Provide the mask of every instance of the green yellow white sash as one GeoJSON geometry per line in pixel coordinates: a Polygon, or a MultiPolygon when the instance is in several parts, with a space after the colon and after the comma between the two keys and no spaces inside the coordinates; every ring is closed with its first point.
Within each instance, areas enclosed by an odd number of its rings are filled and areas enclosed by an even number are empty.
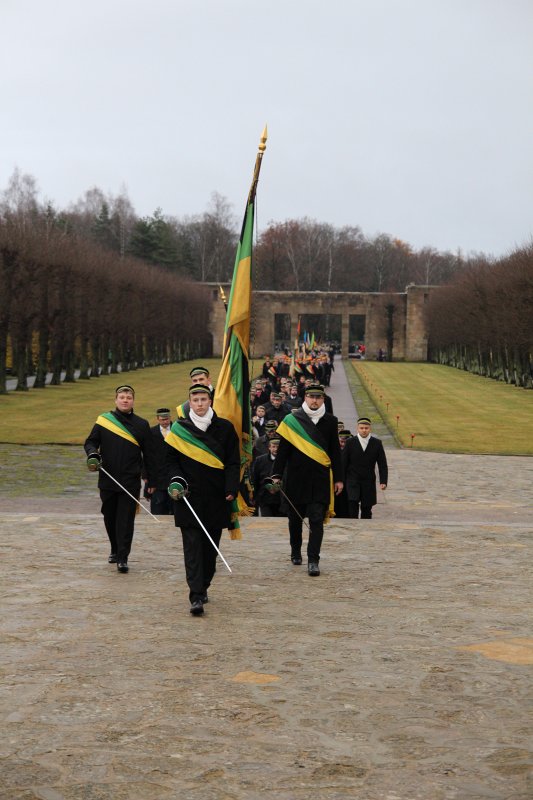
{"type": "Polygon", "coordinates": [[[97,417],[96,423],[102,427],[140,447],[139,443],[127,428],[119,422],[113,414],[108,411],[97,417]]]}
{"type": "Polygon", "coordinates": [[[172,426],[171,431],[167,436],[165,442],[188,457],[205,465],[217,469],[224,469],[224,464],[220,458],[203,442],[195,437],[189,430],[176,421],[172,426]]]}
{"type": "Polygon", "coordinates": [[[276,434],[281,436],[305,455],[325,467],[329,469],[330,489],[330,500],[329,505],[324,522],[327,522],[329,518],[335,516],[334,509],[334,495],[333,474],[331,468],[331,460],[325,450],[311,438],[303,426],[293,414],[289,414],[282,421],[276,430],[276,434]]]}

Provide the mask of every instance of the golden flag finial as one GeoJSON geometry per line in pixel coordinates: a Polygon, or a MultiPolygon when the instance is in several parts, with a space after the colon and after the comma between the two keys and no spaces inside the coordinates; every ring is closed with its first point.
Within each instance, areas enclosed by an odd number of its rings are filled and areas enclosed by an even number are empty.
{"type": "Polygon", "coordinates": [[[268,136],[267,126],[266,124],[261,135],[260,142],[259,146],[258,147],[259,150],[262,154],[266,149],[266,144],[268,136]]]}
{"type": "Polygon", "coordinates": [[[248,203],[253,202],[255,196],[263,154],[266,149],[266,143],[268,134],[267,131],[267,126],[266,124],[261,135],[261,136],[257,154],[253,177],[248,199],[248,203]]]}

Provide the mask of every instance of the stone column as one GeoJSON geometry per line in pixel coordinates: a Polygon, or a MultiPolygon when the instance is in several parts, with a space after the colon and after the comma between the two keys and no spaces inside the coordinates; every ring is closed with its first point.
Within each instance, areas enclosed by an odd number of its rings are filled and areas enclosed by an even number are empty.
{"type": "Polygon", "coordinates": [[[409,361],[426,361],[428,350],[428,335],[426,313],[426,306],[431,289],[429,286],[407,286],[406,328],[406,359],[409,361]]]}
{"type": "Polygon", "coordinates": [[[298,316],[291,313],[290,332],[290,341],[289,346],[291,350],[294,348],[294,344],[296,340],[297,336],[298,316]]]}
{"type": "Polygon", "coordinates": [[[341,330],[341,354],[343,359],[348,359],[349,355],[349,341],[350,319],[349,310],[345,308],[342,309],[341,330]]]}

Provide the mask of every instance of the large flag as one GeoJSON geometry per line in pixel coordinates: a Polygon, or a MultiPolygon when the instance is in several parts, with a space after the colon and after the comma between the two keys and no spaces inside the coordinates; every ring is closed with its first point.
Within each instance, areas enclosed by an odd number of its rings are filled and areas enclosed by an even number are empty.
{"type": "Polygon", "coordinates": [[[251,451],[250,385],[249,368],[249,354],[252,286],[252,246],[254,211],[253,200],[247,207],[237,252],[233,277],[226,314],[222,367],[217,381],[214,405],[216,413],[220,416],[230,420],[233,424],[241,445],[241,465],[245,464],[251,451]]]}
{"type": "MultiPolygon", "coordinates": [[[[256,190],[263,153],[266,147],[267,131],[266,126],[262,134],[256,161],[252,185],[249,193],[240,237],[237,249],[232,283],[227,307],[221,371],[217,380],[214,407],[218,415],[231,421],[239,439],[241,455],[241,481],[246,466],[252,459],[252,440],[250,402],[250,376],[249,372],[252,287],[252,248],[256,190]]],[[[238,530],[237,513],[248,513],[247,504],[240,494],[235,512],[234,524],[238,530]]],[[[231,538],[238,538],[239,534],[234,531],[231,538]]]]}

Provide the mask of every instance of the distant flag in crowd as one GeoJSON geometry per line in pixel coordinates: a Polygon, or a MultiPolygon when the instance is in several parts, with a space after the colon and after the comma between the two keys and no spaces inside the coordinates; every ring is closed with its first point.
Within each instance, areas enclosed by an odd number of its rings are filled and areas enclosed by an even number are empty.
{"type": "MultiPolygon", "coordinates": [[[[252,434],[251,427],[249,359],[252,289],[252,255],[253,229],[256,193],[262,159],[266,147],[267,131],[266,125],[262,133],[256,159],[252,183],[248,197],[241,233],[237,249],[233,276],[227,308],[221,371],[217,381],[214,408],[218,415],[231,421],[239,439],[241,458],[241,482],[246,464],[250,462],[252,457],[252,434]]],[[[234,505],[232,517],[234,527],[231,538],[241,538],[237,518],[239,513],[249,513],[248,506],[240,494],[234,505]]]]}

